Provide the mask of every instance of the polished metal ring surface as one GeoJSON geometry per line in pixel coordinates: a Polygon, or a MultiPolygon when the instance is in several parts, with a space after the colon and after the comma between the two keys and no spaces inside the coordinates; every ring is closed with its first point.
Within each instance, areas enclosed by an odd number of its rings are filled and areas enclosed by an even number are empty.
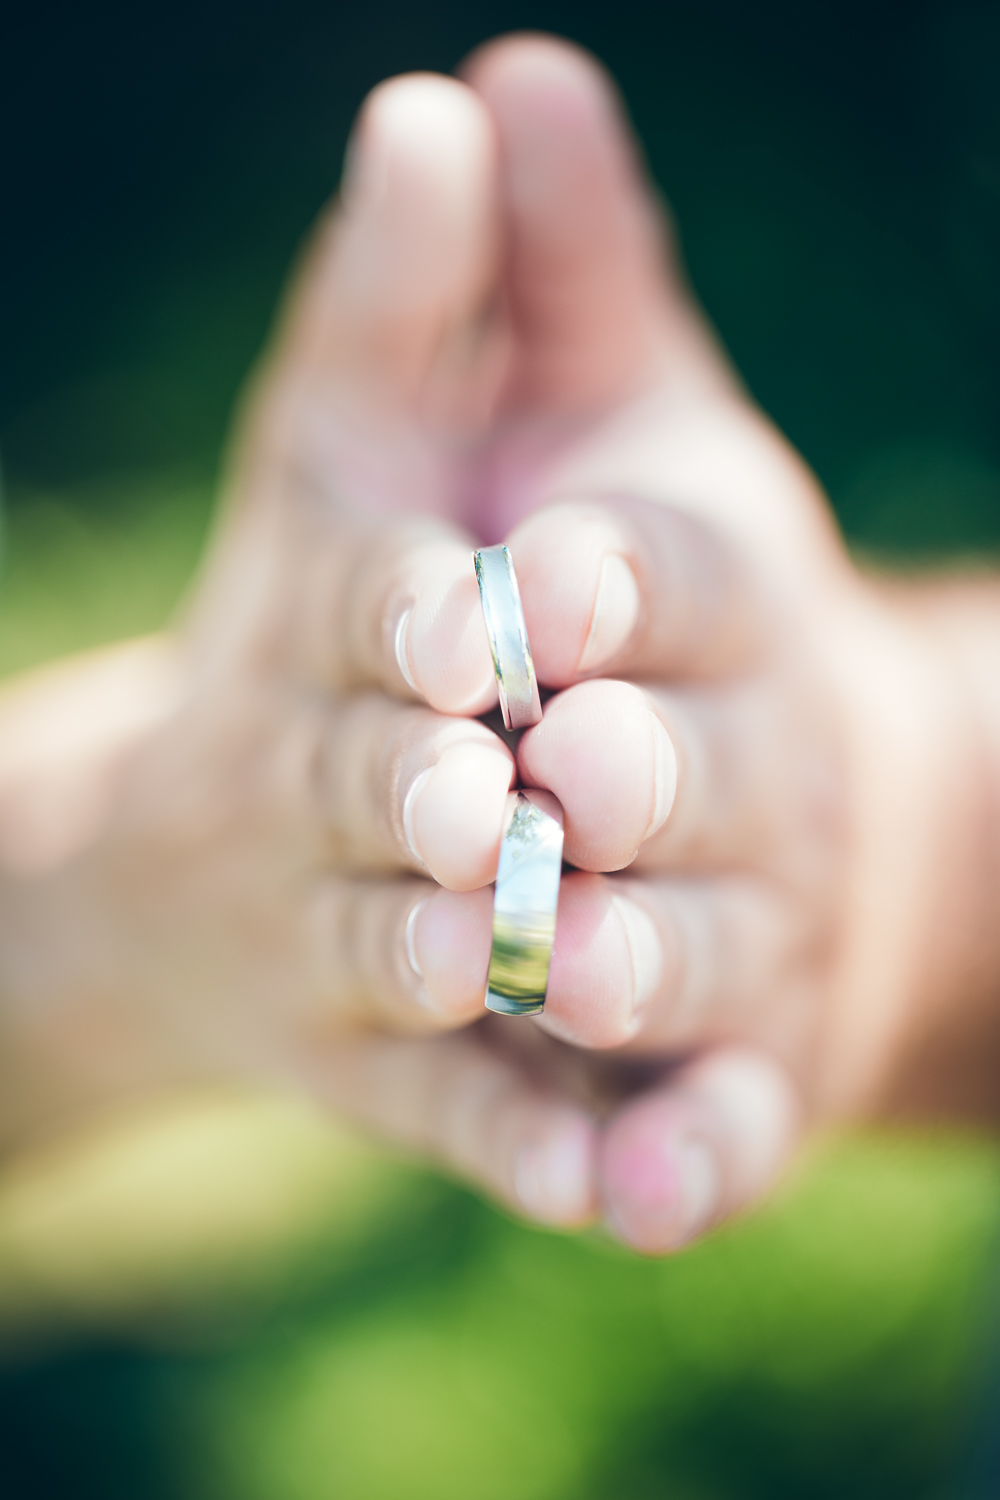
{"type": "Polygon", "coordinates": [[[494,896],[493,938],[487,982],[486,1007],[498,1013],[520,1016],[536,1014],[544,1008],[555,932],[563,846],[563,818],[561,805],[550,792],[528,789],[509,793],[494,896]]]}
{"type": "Polygon", "coordinates": [[[525,729],[541,721],[542,716],[540,700],[517,582],[509,550],[504,544],[476,550],[474,560],[484,616],[492,654],[504,725],[507,730],[525,729]]]}

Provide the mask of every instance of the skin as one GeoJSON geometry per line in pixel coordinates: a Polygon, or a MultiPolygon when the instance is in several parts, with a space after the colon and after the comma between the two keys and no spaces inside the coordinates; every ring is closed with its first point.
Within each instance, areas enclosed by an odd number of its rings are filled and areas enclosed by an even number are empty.
{"type": "Polygon", "coordinates": [[[242,1077],[299,1087],[549,1224],[582,1224],[600,1215],[623,1241],[651,1254],[675,1248],[765,1193],[804,1132],[822,1121],[907,1108],[972,1111],[993,1098],[1000,942],[993,932],[1000,730],[989,682],[1000,633],[1000,600],[993,580],[901,584],[862,576],[848,559],[815,478],[749,399],[690,296],[609,84],[590,59],[564,45],[529,36],[494,43],[470,59],[462,82],[418,75],[376,89],[355,128],[342,197],[311,243],[269,358],[247,396],[220,521],[199,582],[174,633],[61,666],[9,689],[0,707],[0,1135],[9,1149],[126,1097],[195,1080],[242,1077]],[[553,789],[565,806],[567,859],[546,1011],[537,1024],[481,1017],[504,796],[514,781],[553,789]],[[512,749],[476,718],[495,704],[495,685],[469,556],[473,540],[511,542],[539,679],[550,691],[543,720],[512,749]]]}

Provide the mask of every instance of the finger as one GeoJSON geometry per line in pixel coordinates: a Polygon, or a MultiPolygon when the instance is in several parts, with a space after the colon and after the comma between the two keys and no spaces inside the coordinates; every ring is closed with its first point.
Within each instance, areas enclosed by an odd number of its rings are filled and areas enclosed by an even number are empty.
{"type": "Polygon", "coordinates": [[[624,683],[597,681],[580,684],[547,701],[542,722],[522,736],[517,753],[522,781],[552,790],[563,804],[567,860],[581,868],[603,872],[622,868],[633,860],[641,871],[683,870],[692,874],[751,867],[812,888],[829,882],[838,867],[847,829],[836,737],[829,732],[824,705],[811,703],[811,684],[776,694],[768,678],[748,677],[723,686],[641,690],[624,683]]]}
{"type": "Polygon", "coordinates": [[[420,697],[440,712],[473,715],[484,712],[497,703],[496,681],[472,559],[472,543],[461,533],[440,523],[415,521],[386,527],[320,527],[305,555],[309,560],[301,586],[303,601],[302,640],[297,650],[299,671],[312,682],[340,689],[379,687],[398,697],[420,697]]]}
{"type": "MultiPolygon", "coordinates": [[[[491,340],[481,338],[482,306],[494,296],[498,242],[493,130],[486,111],[469,89],[451,79],[420,77],[396,80],[374,92],[357,127],[344,203],[319,231],[293,294],[273,361],[251,396],[243,423],[247,435],[230,478],[231,500],[213,537],[207,583],[199,592],[200,658],[226,666],[247,639],[258,652],[291,643],[321,677],[331,671],[329,617],[341,600],[330,588],[353,551],[350,533],[392,512],[451,517],[458,513],[463,468],[455,454],[481,431],[497,381],[491,340]]],[[[463,711],[483,694],[484,674],[439,703],[434,670],[428,689],[435,706],[463,711]]],[[[441,669],[463,681],[461,639],[455,668],[441,669]]],[[[469,614],[460,597],[458,637],[469,614]]],[[[448,586],[440,584],[437,606],[447,602],[448,586]]]]}
{"type": "Polygon", "coordinates": [[[377,687],[396,697],[423,700],[442,713],[478,715],[497,705],[496,679],[477,588],[470,540],[456,530],[432,520],[365,526],[318,509],[297,514],[292,528],[259,529],[260,514],[228,545],[216,548],[210,580],[188,625],[196,646],[193,663],[206,681],[231,673],[234,654],[255,675],[266,666],[307,687],[339,692],[377,687]]]}
{"type": "Polygon", "coordinates": [[[440,712],[474,716],[497,705],[496,679],[476,581],[472,541],[457,529],[431,519],[367,525],[317,507],[298,511],[292,530],[274,528],[267,534],[246,526],[232,549],[218,548],[210,592],[190,626],[198,641],[197,666],[204,677],[230,669],[234,647],[253,670],[280,665],[283,675],[306,686],[339,692],[378,687],[398,698],[422,698],[440,712]]]}
{"type": "Polygon", "coordinates": [[[628,1046],[630,1051],[671,1051],[737,1038],[765,1044],[782,1056],[798,1056],[817,1012],[815,978],[822,948],[834,935],[802,918],[799,907],[779,888],[755,877],[737,876],[700,881],[650,880],[570,874],[563,878],[545,1009],[537,1024],[564,1041],[596,1049],[628,1046]]]}
{"type": "Polygon", "coordinates": [[[450,335],[478,316],[493,289],[500,254],[494,130],[485,108],[470,89],[455,80],[420,73],[388,81],[375,89],[364,104],[350,141],[339,212],[319,234],[289,318],[286,356],[301,371],[311,368],[340,387],[349,382],[352,401],[361,396],[407,410],[422,405],[428,379],[450,335]]]}
{"type": "Polygon", "coordinates": [[[667,274],[666,238],[613,84],[595,60],[577,48],[549,37],[519,36],[492,43],[474,54],[462,71],[493,114],[501,147],[501,188],[507,212],[511,250],[507,289],[515,335],[514,398],[525,406],[588,409],[622,398],[667,361],[681,367],[687,385],[716,384],[724,377],[722,361],[695,317],[676,273],[667,274]]]}
{"type": "Polygon", "coordinates": [[[446,1030],[465,1025],[485,1015],[486,978],[490,955],[492,920],[492,891],[485,889],[459,895],[418,879],[361,880],[332,876],[315,880],[303,900],[296,950],[296,972],[301,982],[303,1023],[314,1040],[346,1025],[375,1026],[416,1034],[446,1030]]]}
{"type": "Polygon", "coordinates": [[[709,1053],[681,1069],[657,1089],[626,1105],[605,1129],[601,1145],[599,1173],[605,1219],[614,1234],[635,1249],[650,1255],[676,1250],[726,1218],[749,1207],[771,1189],[786,1164],[802,1132],[802,1111],[795,1089],[785,1072],[764,1054],[747,1049],[725,1048],[709,1053]]]}
{"type": "Polygon", "coordinates": [[[840,873],[849,820],[836,730],[828,721],[828,705],[814,700],[812,683],[804,682],[792,688],[786,678],[776,687],[772,677],[743,679],[724,688],[649,689],[648,699],[663,722],[677,757],[677,790],[667,819],[644,843],[637,856],[636,871],[722,872],[750,868],[794,885],[799,891],[827,889],[840,873]]]}
{"type": "Polygon", "coordinates": [[[588,1222],[596,1213],[597,1131],[590,1115],[558,1090],[539,1081],[510,1059],[493,1051],[477,1031],[460,1036],[416,1041],[370,1035],[347,1040],[303,1065],[308,1080],[334,1107],[411,1152],[418,1152],[480,1187],[516,1211],[542,1222],[569,1227],[588,1222]]]}
{"type": "Polygon", "coordinates": [[[670,813],[677,783],[677,759],[669,736],[645,692],[626,683],[598,681],[578,685],[546,703],[541,723],[525,733],[518,747],[518,765],[524,784],[550,789],[564,806],[564,858],[584,870],[615,870],[632,862],[639,846],[662,826],[670,813]]]}
{"type": "Polygon", "coordinates": [[[343,198],[317,231],[288,301],[273,359],[250,394],[242,424],[246,434],[229,481],[232,497],[213,542],[213,596],[223,594],[213,615],[240,620],[284,566],[298,579],[311,548],[331,547],[339,523],[395,513],[455,516],[459,475],[452,449],[480,431],[498,379],[492,341],[481,336],[483,307],[495,294],[499,245],[494,131],[486,111],[471,90],[453,80],[419,74],[394,80],[373,91],[352,136],[343,198]],[[434,415],[442,442],[433,442],[427,414],[434,415]]]}
{"type": "Polygon", "coordinates": [[[356,873],[414,869],[455,890],[472,890],[495,879],[507,793],[514,775],[514,758],[500,739],[475,720],[444,717],[425,709],[404,707],[376,694],[364,694],[302,713],[286,734],[276,756],[277,826],[287,830],[290,807],[298,817],[306,847],[314,846],[316,859],[356,873]]]}
{"type": "Polygon", "coordinates": [[[256,676],[263,666],[309,688],[339,692],[377,687],[398,698],[422,698],[441,713],[476,715],[497,706],[496,680],[474,571],[472,541],[457,529],[432,519],[365,524],[319,507],[299,509],[292,528],[245,526],[233,546],[217,548],[212,577],[189,628],[198,642],[193,661],[205,681],[231,669],[234,651],[256,676]]]}
{"type": "Polygon", "coordinates": [[[755,875],[733,875],[704,879],[625,879],[615,883],[616,895],[626,919],[635,985],[630,1044],[637,1049],[678,1049],[734,1037],[766,1045],[779,1056],[799,1056],[818,1009],[816,978],[833,934],[802,908],[801,901],[778,885],[755,875]]]}
{"type": "Polygon", "coordinates": [[[625,496],[610,499],[560,503],[540,509],[520,524],[509,537],[538,680],[555,689],[596,673],[660,681],[720,676],[746,667],[758,657],[764,635],[764,606],[749,581],[749,572],[735,548],[715,528],[667,504],[625,496]]]}

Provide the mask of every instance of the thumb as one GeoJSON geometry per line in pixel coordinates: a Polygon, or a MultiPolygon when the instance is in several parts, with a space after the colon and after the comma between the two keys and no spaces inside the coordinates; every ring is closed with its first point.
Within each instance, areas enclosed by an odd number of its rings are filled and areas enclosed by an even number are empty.
{"type": "Polygon", "coordinates": [[[334,214],[320,228],[292,303],[284,347],[285,358],[317,371],[335,383],[406,409],[418,401],[447,336],[479,314],[496,280],[499,253],[495,137],[487,111],[468,87],[442,76],[416,74],[393,79],[373,90],[362,109],[349,142],[341,200],[334,214]]]}
{"type": "Polygon", "coordinates": [[[459,476],[450,435],[475,428],[474,385],[490,374],[475,343],[465,372],[457,371],[453,349],[495,289],[499,256],[495,132],[485,107],[465,84],[434,75],[411,75],[382,84],[368,97],[352,134],[342,197],[315,234],[279,327],[274,356],[250,390],[227,482],[228,499],[212,541],[204,584],[196,597],[192,624],[213,660],[229,661],[234,649],[258,658],[261,639],[285,644],[301,629],[309,640],[349,591],[344,574],[359,529],[386,515],[454,516],[459,476]]]}
{"type": "Polygon", "coordinates": [[[483,47],[469,60],[464,73],[492,113],[500,146],[502,194],[508,223],[510,258],[506,287],[515,338],[514,399],[520,405],[568,411],[587,410],[621,400],[658,373],[675,371],[685,385],[730,383],[727,368],[709,330],[695,310],[671,252],[661,208],[651,192],[612,82],[594,59],[577,47],[540,35],[515,35],[483,47]]]}

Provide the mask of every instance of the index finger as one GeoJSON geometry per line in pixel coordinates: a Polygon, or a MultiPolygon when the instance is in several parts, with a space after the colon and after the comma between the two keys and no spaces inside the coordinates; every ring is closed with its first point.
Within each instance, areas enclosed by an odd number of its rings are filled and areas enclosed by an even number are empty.
{"type": "Polygon", "coordinates": [[[762,607],[750,584],[748,570],[735,546],[710,525],[666,503],[623,496],[561,503],[537,511],[518,526],[510,538],[537,676],[548,687],[562,688],[584,677],[607,674],[642,679],[715,677],[749,664],[760,647],[762,607]]]}
{"type": "Polygon", "coordinates": [[[231,670],[234,657],[256,673],[263,667],[278,668],[290,681],[321,693],[339,693],[378,688],[399,699],[422,699],[441,714],[478,715],[497,705],[497,687],[473,563],[473,542],[460,529],[430,518],[406,520],[365,519],[322,504],[301,504],[283,515],[275,509],[244,515],[239,529],[220,539],[210,563],[208,584],[197,598],[187,626],[203,670],[231,670]]]}

